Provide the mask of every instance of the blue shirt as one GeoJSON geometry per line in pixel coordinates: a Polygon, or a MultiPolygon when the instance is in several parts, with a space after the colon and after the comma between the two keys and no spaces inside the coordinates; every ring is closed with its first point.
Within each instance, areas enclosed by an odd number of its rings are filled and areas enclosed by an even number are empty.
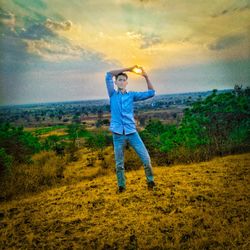
{"type": "Polygon", "coordinates": [[[114,88],[113,76],[110,72],[106,72],[106,84],[108,93],[110,100],[111,114],[111,118],[109,130],[115,133],[122,134],[126,134],[126,135],[131,133],[136,132],[136,126],[134,118],[134,111],[133,102],[145,100],[154,96],[155,94],[155,90],[150,90],[143,92],[137,92],[131,91],[123,93],[120,90],[116,91],[114,88]]]}

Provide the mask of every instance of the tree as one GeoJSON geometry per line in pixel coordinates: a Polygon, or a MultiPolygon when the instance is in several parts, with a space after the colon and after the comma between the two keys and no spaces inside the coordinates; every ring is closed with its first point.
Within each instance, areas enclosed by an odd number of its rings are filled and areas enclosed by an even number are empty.
{"type": "Polygon", "coordinates": [[[161,134],[166,130],[166,126],[162,124],[163,123],[159,120],[152,120],[150,119],[148,124],[146,125],[145,129],[150,133],[155,136],[159,136],[161,134]]]}
{"type": "Polygon", "coordinates": [[[7,154],[4,148],[0,148],[0,177],[5,175],[5,174],[9,172],[13,162],[13,158],[12,156],[7,154]]]}
{"type": "Polygon", "coordinates": [[[74,161],[77,160],[76,154],[75,154],[79,145],[78,141],[79,137],[80,134],[86,131],[86,130],[85,126],[79,123],[73,123],[69,125],[68,124],[66,132],[68,133],[70,140],[71,138],[71,143],[69,145],[70,159],[74,161]]]}
{"type": "Polygon", "coordinates": [[[145,137],[150,139],[154,146],[164,152],[176,152],[175,157],[179,157],[178,151],[183,153],[194,154],[198,152],[206,158],[211,155],[229,153],[239,151],[250,150],[250,93],[249,88],[244,89],[240,86],[236,85],[233,91],[218,94],[216,89],[213,90],[211,94],[203,100],[200,98],[191,104],[190,107],[184,110],[184,115],[177,127],[164,125],[159,121],[150,121],[145,130],[152,136],[145,137]]]}
{"type": "Polygon", "coordinates": [[[8,123],[1,123],[0,126],[0,148],[4,149],[4,151],[2,151],[2,156],[5,154],[11,156],[12,158],[12,162],[17,161],[15,162],[23,163],[27,162],[26,163],[30,161],[30,157],[35,153],[39,152],[41,148],[41,145],[37,137],[34,136],[29,132],[24,131],[22,126],[18,127],[13,126],[8,123]]]}
{"type": "Polygon", "coordinates": [[[86,131],[86,129],[85,125],[84,125],[80,123],[72,123],[68,125],[66,130],[67,134],[68,132],[69,138],[73,141],[74,145],[79,137],[79,134],[86,131]]]}
{"type": "Polygon", "coordinates": [[[112,140],[111,136],[109,136],[106,132],[102,131],[98,131],[98,132],[93,133],[87,138],[86,142],[86,146],[94,150],[101,150],[101,153],[105,147],[112,144],[112,140]]]}

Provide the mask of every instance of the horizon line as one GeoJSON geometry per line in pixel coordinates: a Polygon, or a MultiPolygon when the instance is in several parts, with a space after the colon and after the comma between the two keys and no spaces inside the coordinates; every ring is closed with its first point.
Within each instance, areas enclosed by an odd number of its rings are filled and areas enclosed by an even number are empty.
{"type": "MultiPolygon", "coordinates": [[[[19,103],[13,104],[0,104],[0,108],[17,106],[34,105],[41,105],[50,104],[63,103],[78,102],[91,101],[95,101],[108,100],[108,98],[100,98],[98,99],[91,99],[77,100],[73,100],[57,101],[39,102],[27,103],[23,103],[17,104],[19,103]]],[[[196,93],[211,92],[214,90],[222,91],[225,90],[234,90],[230,88],[228,89],[218,89],[206,90],[200,91],[178,92],[162,94],[158,94],[157,96],[170,95],[187,94],[196,93]]]]}

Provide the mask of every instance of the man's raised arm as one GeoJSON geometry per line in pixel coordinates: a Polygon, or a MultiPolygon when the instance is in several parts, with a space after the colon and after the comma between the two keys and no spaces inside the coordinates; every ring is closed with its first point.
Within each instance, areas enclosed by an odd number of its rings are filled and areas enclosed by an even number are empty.
{"type": "Polygon", "coordinates": [[[120,73],[127,71],[131,72],[135,67],[137,67],[137,65],[134,65],[136,66],[126,68],[119,69],[110,71],[108,73],[112,74],[112,76],[115,76],[119,74],[120,73]]]}
{"type": "Polygon", "coordinates": [[[133,92],[133,99],[134,101],[138,101],[145,100],[154,96],[155,94],[155,90],[151,82],[148,77],[147,73],[145,71],[141,66],[140,68],[142,72],[141,74],[145,79],[147,83],[148,90],[147,91],[139,92],[133,92]]]}
{"type": "Polygon", "coordinates": [[[154,88],[151,82],[148,77],[148,76],[144,69],[141,67],[142,73],[142,75],[145,79],[147,83],[148,89],[149,90],[154,90],[154,88]]]}
{"type": "Polygon", "coordinates": [[[106,83],[106,85],[109,97],[111,97],[114,91],[115,91],[114,88],[113,75],[109,72],[107,72],[106,75],[105,79],[106,83]]]}

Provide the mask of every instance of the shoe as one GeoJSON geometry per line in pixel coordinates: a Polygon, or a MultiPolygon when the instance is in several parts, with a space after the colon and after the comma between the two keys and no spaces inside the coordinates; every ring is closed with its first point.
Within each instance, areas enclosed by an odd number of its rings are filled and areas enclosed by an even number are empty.
{"type": "Polygon", "coordinates": [[[125,187],[121,186],[120,185],[117,191],[117,193],[121,193],[125,191],[127,189],[125,187]]]}
{"type": "Polygon", "coordinates": [[[154,181],[151,181],[147,183],[148,185],[148,189],[154,189],[154,188],[156,185],[154,181]]]}

